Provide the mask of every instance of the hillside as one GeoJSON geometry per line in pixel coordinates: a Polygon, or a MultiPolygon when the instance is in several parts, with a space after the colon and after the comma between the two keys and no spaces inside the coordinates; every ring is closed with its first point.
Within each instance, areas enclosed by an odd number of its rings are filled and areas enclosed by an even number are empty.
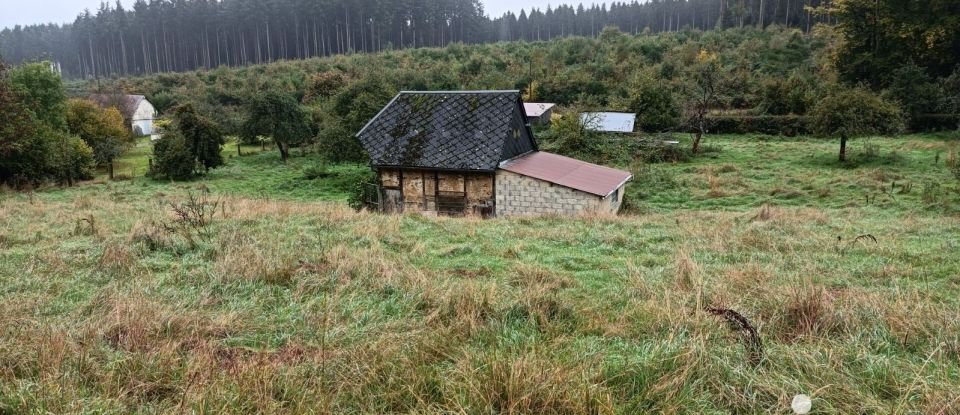
{"type": "Polygon", "coordinates": [[[557,3],[544,9],[532,8],[491,17],[485,13],[483,0],[335,0],[319,2],[284,0],[260,1],[242,0],[138,0],[128,9],[120,3],[102,2],[98,10],[78,10],[74,23],[61,25],[47,24],[0,28],[0,54],[18,65],[38,58],[55,61],[67,77],[85,79],[238,66],[333,55],[444,46],[457,43],[474,44],[521,40],[538,41],[573,36],[597,36],[608,25],[630,33],[653,33],[751,26],[762,28],[776,24],[810,31],[815,23],[837,21],[835,17],[813,11],[831,4],[821,0],[768,0],[764,3],[750,2],[731,7],[728,0],[664,0],[655,2],[557,3]]]}
{"type": "MultiPolygon", "coordinates": [[[[334,201],[343,197],[334,181],[354,168],[335,165],[332,176],[305,180],[303,170],[319,162],[317,156],[295,157],[285,167],[274,152],[235,157],[199,181],[177,184],[145,180],[87,183],[73,188],[24,193],[0,192],[0,357],[0,412],[105,413],[383,413],[387,412],[548,413],[787,413],[794,394],[812,394],[815,413],[953,413],[960,410],[955,391],[960,387],[960,287],[957,283],[960,185],[944,164],[957,149],[952,135],[875,138],[853,143],[851,164],[836,164],[834,141],[738,136],[711,138],[708,155],[690,162],[637,166],[630,193],[635,213],[619,217],[541,218],[506,220],[451,219],[357,213],[334,201]],[[758,331],[763,351],[750,348],[722,319],[701,310],[722,306],[741,312],[758,331]],[[183,208],[191,195],[207,202],[208,226],[181,227],[172,207],[183,208]]],[[[133,153],[119,173],[139,163],[133,153]]]]}

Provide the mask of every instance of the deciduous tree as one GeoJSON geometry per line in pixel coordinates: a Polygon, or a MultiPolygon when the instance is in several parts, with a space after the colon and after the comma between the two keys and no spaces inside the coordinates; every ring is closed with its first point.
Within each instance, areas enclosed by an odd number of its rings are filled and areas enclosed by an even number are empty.
{"type": "Polygon", "coordinates": [[[701,49],[696,59],[695,63],[688,69],[684,87],[686,98],[684,109],[684,118],[686,127],[692,131],[694,135],[691,151],[695,154],[699,152],[703,136],[708,132],[711,123],[708,117],[710,109],[719,105],[722,98],[722,69],[717,55],[701,49]]]}
{"type": "Polygon", "coordinates": [[[879,96],[862,87],[850,88],[835,86],[829,94],[818,102],[812,113],[812,121],[816,132],[823,136],[839,136],[840,140],[839,161],[847,162],[846,150],[849,138],[861,137],[878,134],[895,134],[903,131],[905,123],[902,110],[894,103],[884,100],[879,96]]]}
{"type": "Polygon", "coordinates": [[[86,142],[93,150],[95,160],[98,165],[107,167],[111,180],[113,177],[113,161],[122,154],[133,142],[122,115],[118,109],[114,107],[103,109],[92,101],[80,99],[73,99],[67,102],[66,120],[70,133],[78,136],[86,142]]]}
{"type": "Polygon", "coordinates": [[[306,138],[314,136],[307,121],[307,114],[291,95],[274,90],[267,90],[256,94],[247,104],[247,118],[241,129],[245,140],[252,141],[258,136],[270,136],[276,144],[284,164],[288,159],[291,146],[301,145],[306,138]]]}

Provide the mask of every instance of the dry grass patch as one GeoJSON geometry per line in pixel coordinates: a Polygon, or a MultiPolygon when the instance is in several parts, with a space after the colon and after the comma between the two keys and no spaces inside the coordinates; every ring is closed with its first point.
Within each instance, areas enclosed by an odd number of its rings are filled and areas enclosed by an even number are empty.
{"type": "Polygon", "coordinates": [[[543,287],[550,290],[559,290],[569,288],[576,284],[576,280],[567,273],[560,271],[555,271],[539,265],[527,263],[519,263],[514,266],[510,279],[510,283],[515,286],[527,288],[534,287],[543,287]]]}
{"type": "Polygon", "coordinates": [[[489,411],[502,414],[597,414],[614,413],[611,394],[600,383],[592,380],[595,376],[588,361],[566,363],[546,359],[551,354],[545,350],[532,349],[512,353],[495,349],[486,351],[469,352],[456,360],[454,368],[447,374],[449,381],[444,390],[448,400],[447,407],[470,413],[489,411]]]}
{"type": "Polygon", "coordinates": [[[284,241],[272,240],[268,234],[256,233],[240,228],[230,228],[220,232],[218,239],[218,252],[214,266],[215,273],[220,279],[229,280],[262,281],[272,284],[286,285],[291,283],[299,265],[297,257],[302,253],[302,248],[295,248],[284,241]]]}
{"type": "Polygon", "coordinates": [[[213,317],[164,303],[157,302],[141,294],[104,291],[95,299],[92,314],[85,325],[85,331],[102,340],[113,349],[131,352],[154,352],[166,349],[189,350],[205,342],[224,338],[239,329],[239,319],[237,315],[221,313],[213,317]]]}
{"type": "Polygon", "coordinates": [[[434,290],[423,291],[423,299],[426,313],[425,320],[429,325],[447,327],[467,337],[475,333],[486,326],[492,318],[497,317],[496,300],[500,296],[495,285],[479,283],[474,281],[468,281],[461,284],[451,284],[440,291],[434,290]]]}
{"type": "Polygon", "coordinates": [[[700,266],[692,257],[687,247],[680,247],[674,254],[673,274],[674,280],[674,286],[682,290],[688,291],[702,284],[702,271],[700,266]]]}
{"type": "Polygon", "coordinates": [[[120,243],[109,243],[104,247],[103,252],[99,258],[98,265],[103,269],[114,274],[121,275],[131,275],[138,264],[136,256],[132,253],[126,244],[120,243]]]}

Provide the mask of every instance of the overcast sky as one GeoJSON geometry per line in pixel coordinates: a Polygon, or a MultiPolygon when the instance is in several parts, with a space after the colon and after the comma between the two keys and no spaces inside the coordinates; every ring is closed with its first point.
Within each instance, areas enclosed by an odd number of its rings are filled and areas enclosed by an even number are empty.
{"type": "MultiPolygon", "coordinates": [[[[102,0],[0,0],[0,28],[13,26],[17,24],[23,25],[52,22],[57,23],[72,22],[81,11],[86,8],[96,10],[102,0]]],[[[548,4],[556,5],[563,3],[579,3],[579,0],[481,0],[485,7],[486,13],[491,16],[499,16],[508,11],[513,11],[519,13],[520,9],[530,9],[534,7],[545,9],[548,4]]],[[[130,7],[135,0],[121,0],[125,7],[130,7]]],[[[585,5],[592,1],[583,1],[585,5]]],[[[111,5],[116,0],[110,0],[111,5]]]]}

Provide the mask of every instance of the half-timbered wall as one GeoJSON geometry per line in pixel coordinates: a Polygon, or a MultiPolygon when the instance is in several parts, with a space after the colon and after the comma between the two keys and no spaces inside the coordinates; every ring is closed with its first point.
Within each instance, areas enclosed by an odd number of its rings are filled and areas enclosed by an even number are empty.
{"type": "Polygon", "coordinates": [[[494,175],[490,173],[465,173],[427,170],[399,169],[381,169],[379,173],[381,185],[385,192],[400,191],[402,195],[402,209],[385,209],[391,211],[410,211],[433,212],[441,214],[457,215],[466,214],[489,215],[493,213],[494,195],[494,175]]]}

